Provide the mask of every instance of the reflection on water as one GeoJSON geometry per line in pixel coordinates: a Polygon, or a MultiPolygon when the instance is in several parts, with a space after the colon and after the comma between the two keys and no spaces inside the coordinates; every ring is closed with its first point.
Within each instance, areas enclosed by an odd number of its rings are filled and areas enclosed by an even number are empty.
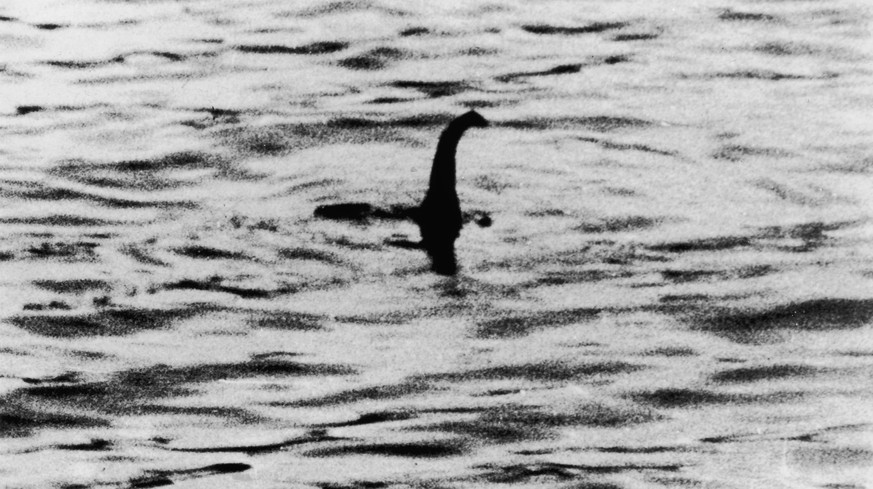
{"type": "Polygon", "coordinates": [[[394,487],[554,486],[588,488],[674,487],[869,488],[873,467],[871,239],[870,10],[858,1],[672,3],[669,7],[641,2],[452,2],[426,6],[388,1],[299,2],[10,0],[0,6],[0,377],[0,480],[12,487],[394,487]],[[473,108],[493,123],[466,136],[458,148],[458,190],[467,222],[456,244],[460,273],[452,278],[432,274],[425,253],[390,244],[418,240],[418,227],[400,216],[423,197],[437,136],[448,121],[473,108]],[[314,209],[343,202],[366,202],[386,210],[343,221],[324,219],[314,209]]]}

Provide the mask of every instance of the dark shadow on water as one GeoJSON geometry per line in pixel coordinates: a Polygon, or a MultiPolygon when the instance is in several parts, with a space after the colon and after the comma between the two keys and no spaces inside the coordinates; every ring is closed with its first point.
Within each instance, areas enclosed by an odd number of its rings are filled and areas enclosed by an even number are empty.
{"type": "Polygon", "coordinates": [[[523,25],[522,29],[530,33],[544,35],[572,35],[604,32],[610,30],[622,29],[630,24],[623,22],[595,22],[584,26],[570,27],[556,26],[545,24],[531,24],[523,25]]]}
{"type": "Polygon", "coordinates": [[[320,397],[287,402],[270,403],[271,406],[290,407],[310,407],[333,406],[355,403],[361,401],[395,399],[425,392],[431,389],[429,384],[419,379],[412,379],[396,384],[391,384],[352,389],[320,397]]]}
{"type": "Polygon", "coordinates": [[[296,289],[271,289],[245,288],[222,284],[223,279],[220,277],[213,277],[207,280],[201,280],[185,279],[178,281],[164,284],[160,287],[165,290],[192,290],[216,292],[231,294],[244,299],[268,299],[296,291],[296,289]]]}
{"type": "Polygon", "coordinates": [[[449,373],[428,374],[417,378],[431,382],[457,382],[487,380],[518,379],[541,382],[558,382],[581,381],[605,375],[617,375],[639,371],[646,367],[618,361],[579,363],[572,363],[553,360],[534,363],[511,365],[507,365],[449,373]]]}
{"type": "Polygon", "coordinates": [[[534,483],[541,484],[545,481],[564,482],[574,481],[573,486],[565,486],[577,489],[619,489],[623,486],[607,482],[592,481],[588,480],[591,475],[619,474],[631,472],[667,472],[671,473],[678,472],[684,467],[679,464],[651,465],[641,464],[611,465],[581,465],[545,462],[534,462],[525,464],[501,465],[490,464],[477,467],[488,471],[477,477],[489,483],[504,484],[529,485],[534,483]]]}
{"type": "Polygon", "coordinates": [[[374,104],[397,104],[401,103],[412,102],[416,100],[415,98],[388,97],[376,97],[367,103],[374,104]]]}
{"type": "Polygon", "coordinates": [[[232,123],[238,123],[243,112],[239,110],[219,108],[213,106],[211,107],[202,107],[193,109],[198,112],[206,112],[212,119],[232,123]]]}
{"type": "Polygon", "coordinates": [[[37,24],[30,24],[34,27],[41,30],[46,30],[51,31],[67,27],[69,26],[59,24],[51,23],[39,23],[37,24]]]}
{"type": "Polygon", "coordinates": [[[60,310],[72,310],[71,306],[61,301],[54,300],[47,303],[25,303],[22,307],[22,311],[37,311],[60,310]]]}
{"type": "Polygon", "coordinates": [[[7,401],[0,403],[0,438],[11,437],[26,437],[38,430],[47,428],[58,429],[81,429],[105,427],[110,425],[108,420],[88,416],[71,414],[64,412],[47,412],[39,407],[29,408],[7,401]]]}
{"type": "Polygon", "coordinates": [[[553,311],[546,311],[537,313],[507,312],[497,315],[502,317],[480,321],[477,325],[476,336],[480,338],[509,338],[523,336],[547,327],[556,327],[596,320],[604,310],[592,308],[579,308],[553,311]]]}
{"type": "Polygon", "coordinates": [[[398,143],[411,145],[416,144],[415,139],[399,132],[404,126],[401,121],[384,121],[356,118],[338,118],[323,122],[291,124],[283,123],[267,127],[253,128],[241,126],[231,126],[217,130],[215,134],[227,144],[243,154],[256,155],[279,155],[310,148],[336,144],[398,143]]]}
{"type": "Polygon", "coordinates": [[[31,333],[54,338],[71,338],[95,336],[115,336],[132,334],[147,330],[166,329],[178,322],[196,316],[202,312],[196,306],[176,309],[108,309],[82,314],[53,314],[49,315],[23,314],[12,316],[6,321],[31,333]]]}
{"type": "Polygon", "coordinates": [[[172,447],[167,449],[174,452],[201,453],[243,453],[249,455],[257,455],[274,453],[287,450],[287,449],[310,443],[340,441],[345,439],[327,435],[323,430],[312,430],[312,431],[300,437],[281,441],[276,443],[245,445],[210,446],[194,447],[172,447]]]}
{"type": "Polygon", "coordinates": [[[281,45],[238,45],[235,49],[241,52],[263,54],[283,54],[306,55],[317,55],[334,53],[349,48],[348,42],[330,41],[321,41],[299,46],[292,47],[281,45]]]}
{"type": "Polygon", "coordinates": [[[357,426],[408,420],[413,419],[417,416],[411,411],[385,411],[381,412],[375,412],[363,414],[352,420],[347,421],[323,424],[316,425],[319,427],[329,428],[357,426]]]}
{"type": "Polygon", "coordinates": [[[633,276],[633,272],[618,270],[593,270],[547,272],[533,280],[518,285],[523,288],[534,288],[542,286],[547,286],[589,283],[616,279],[627,278],[633,276]]]}
{"type": "MultiPolygon", "coordinates": [[[[686,269],[671,269],[660,271],[661,275],[666,282],[675,283],[683,283],[703,281],[748,279],[762,277],[780,271],[769,265],[753,265],[730,270],[686,269]]],[[[670,302],[671,298],[666,296],[661,299],[662,303],[670,302]]],[[[698,298],[705,300],[705,297],[698,298]]]]}
{"type": "MultiPolygon", "coordinates": [[[[226,127],[216,131],[217,136],[244,154],[273,155],[288,153],[293,151],[335,144],[354,144],[387,143],[414,146],[422,146],[419,138],[409,133],[409,129],[431,130],[447,124],[454,117],[444,113],[425,113],[417,115],[394,118],[339,117],[320,122],[290,124],[284,123],[266,127],[252,128],[237,126],[226,127]]],[[[431,90],[423,85],[414,89],[431,90]]]]}
{"type": "Polygon", "coordinates": [[[826,442],[829,436],[835,434],[850,434],[867,432],[872,425],[869,423],[854,423],[852,424],[844,424],[827,426],[819,429],[807,432],[787,438],[787,440],[804,442],[809,443],[817,443],[826,442]]]}
{"type": "Polygon", "coordinates": [[[830,467],[869,467],[873,462],[873,450],[861,447],[838,447],[802,445],[791,452],[790,456],[799,463],[809,466],[830,467]]]}
{"type": "MultiPolygon", "coordinates": [[[[330,482],[316,483],[315,487],[319,489],[386,489],[393,486],[394,482],[384,481],[377,481],[357,480],[347,483],[340,483],[330,482]]],[[[853,488],[835,488],[838,489],[855,489],[853,488]]]]}
{"type": "Polygon", "coordinates": [[[173,249],[172,251],[178,254],[192,258],[199,259],[206,259],[210,260],[214,259],[237,260],[251,260],[251,257],[241,252],[235,252],[199,245],[192,245],[173,249]]]}
{"type": "Polygon", "coordinates": [[[563,210],[558,208],[548,207],[546,208],[542,208],[530,210],[525,212],[525,216],[537,218],[542,217],[565,217],[569,214],[563,210]]]}
{"type": "Polygon", "coordinates": [[[788,403],[802,401],[808,396],[804,392],[786,391],[769,392],[765,394],[744,394],[722,393],[706,389],[680,388],[663,388],[653,390],[633,392],[624,396],[637,402],[659,408],[672,409],[680,408],[685,409],[703,407],[711,405],[740,405],[770,403],[788,403]]]}
{"type": "Polygon", "coordinates": [[[689,357],[698,356],[698,353],[693,349],[685,347],[658,347],[646,351],[644,355],[651,356],[676,357],[689,357]]]}
{"type": "Polygon", "coordinates": [[[217,475],[238,473],[246,471],[252,468],[252,466],[244,463],[221,463],[192,469],[164,470],[147,470],[144,475],[128,480],[130,489],[140,489],[169,486],[182,481],[217,475]]]}
{"type": "Polygon", "coordinates": [[[263,328],[300,331],[314,331],[323,329],[322,318],[309,314],[286,311],[252,311],[248,316],[247,322],[251,327],[258,328],[263,328]]]}
{"type": "Polygon", "coordinates": [[[779,272],[781,270],[771,265],[764,264],[760,265],[751,265],[738,268],[730,272],[731,276],[742,279],[758,278],[779,272]]]}
{"type": "Polygon", "coordinates": [[[12,224],[42,226],[77,227],[103,226],[118,225],[122,222],[80,216],[60,214],[43,217],[22,217],[4,218],[0,219],[0,224],[12,224]]]}
{"type": "Polygon", "coordinates": [[[188,201],[137,200],[103,196],[83,191],[48,186],[44,183],[32,184],[16,183],[20,187],[26,187],[6,192],[28,200],[62,201],[81,200],[92,202],[105,207],[126,209],[149,208],[161,208],[165,209],[180,208],[196,208],[196,203],[188,201]]]}
{"type": "MultiPolygon", "coordinates": [[[[476,87],[465,81],[439,81],[437,82],[431,81],[399,80],[388,84],[393,87],[404,89],[413,89],[423,93],[430,98],[437,98],[455,95],[467,91],[472,90],[476,87]]],[[[440,120],[440,125],[449,121],[447,120],[440,120]]]]}
{"type": "Polygon", "coordinates": [[[104,439],[95,438],[86,443],[58,445],[54,447],[60,450],[79,451],[109,451],[113,446],[112,442],[104,439]]]}
{"type": "Polygon", "coordinates": [[[737,395],[717,393],[709,390],[677,388],[665,388],[651,391],[639,392],[628,395],[629,398],[635,401],[647,404],[662,408],[686,408],[699,407],[712,404],[732,404],[740,402],[749,402],[749,400],[737,395]]]}
{"type": "Polygon", "coordinates": [[[758,233],[761,238],[768,239],[781,239],[800,240],[802,244],[783,247],[789,251],[804,252],[811,251],[835,242],[826,233],[830,231],[835,231],[855,226],[860,223],[856,221],[839,221],[830,223],[818,222],[810,222],[787,226],[774,226],[761,228],[758,233]]]}
{"type": "Polygon", "coordinates": [[[429,29],[425,27],[412,27],[403,30],[399,32],[400,37],[419,36],[425,35],[432,33],[429,29]]]}
{"type": "Polygon", "coordinates": [[[816,50],[804,44],[791,42],[782,42],[772,41],[759,44],[753,49],[757,52],[777,56],[808,55],[816,54],[816,50]]]}
{"type": "Polygon", "coordinates": [[[235,167],[229,162],[218,156],[195,152],[178,152],[147,160],[132,160],[110,163],[97,163],[85,161],[69,161],[52,168],[47,172],[52,176],[72,181],[104,188],[114,188],[135,191],[156,191],[179,188],[194,184],[174,177],[172,173],[209,169],[214,170],[216,176],[231,179],[248,179],[252,176],[235,167]]]}
{"type": "Polygon", "coordinates": [[[584,223],[573,229],[578,231],[590,234],[595,233],[622,232],[653,228],[665,222],[665,218],[632,215],[619,217],[603,218],[596,222],[584,223]]]}
{"type": "Polygon", "coordinates": [[[391,47],[379,47],[368,51],[359,55],[350,57],[339,61],[338,65],[344,68],[355,70],[363,70],[367,71],[384,69],[392,62],[407,58],[412,55],[402,50],[391,47]]]}
{"type": "Polygon", "coordinates": [[[567,64],[556,66],[550,69],[541,71],[519,72],[510,73],[494,77],[498,81],[505,82],[520,78],[558,75],[573,74],[580,72],[583,66],[584,65],[580,63],[575,64],[567,64]]]}
{"type": "Polygon", "coordinates": [[[67,372],[67,373],[52,377],[34,378],[24,377],[20,379],[29,385],[39,385],[49,383],[53,384],[56,383],[77,383],[81,381],[81,376],[75,372],[67,372]]]}
{"type": "Polygon", "coordinates": [[[308,180],[291,184],[284,188],[281,195],[293,195],[304,190],[321,188],[324,189],[329,189],[343,182],[343,179],[333,178],[318,178],[320,179],[308,180]]]}
{"type": "Polygon", "coordinates": [[[666,156],[676,156],[676,153],[672,151],[658,149],[644,144],[632,143],[621,143],[604,139],[591,137],[576,137],[575,140],[597,144],[606,149],[622,151],[638,151],[666,156]]]}
{"type": "Polygon", "coordinates": [[[223,422],[256,423],[263,421],[261,417],[242,408],[217,406],[181,406],[174,403],[161,405],[160,400],[182,398],[193,395],[198,391],[197,384],[233,379],[270,378],[342,376],[356,374],[355,370],[345,365],[301,363],[284,359],[269,358],[222,364],[204,364],[182,367],[160,365],[120,372],[103,381],[55,385],[40,385],[15,390],[0,398],[4,420],[8,435],[22,435],[39,428],[50,427],[66,428],[104,426],[109,423],[100,419],[67,414],[73,412],[114,416],[161,415],[207,417],[219,419],[223,422]]]}
{"type": "Polygon", "coordinates": [[[381,216],[382,213],[377,210],[374,206],[368,203],[354,202],[348,202],[337,204],[321,205],[317,206],[314,212],[314,216],[323,219],[356,221],[364,221],[372,217],[381,216]]]}
{"type": "Polygon", "coordinates": [[[46,110],[44,107],[35,105],[25,105],[16,107],[16,115],[26,115],[31,113],[40,112],[46,110]]]}
{"type": "Polygon", "coordinates": [[[539,117],[520,120],[507,120],[494,122],[494,127],[503,127],[513,129],[542,131],[556,129],[583,129],[601,132],[606,132],[631,128],[644,128],[653,125],[650,121],[631,117],[609,116],[588,116],[586,117],[569,117],[547,118],[539,117]]]}
{"type": "Polygon", "coordinates": [[[779,337],[778,330],[796,330],[819,331],[853,329],[869,325],[873,319],[873,299],[849,299],[825,298],[779,305],[763,310],[748,310],[721,308],[704,309],[692,314],[687,319],[697,328],[740,343],[751,343],[770,342],[779,337]]]}
{"type": "Polygon", "coordinates": [[[88,70],[110,65],[124,63],[131,57],[145,55],[164,59],[173,62],[178,62],[186,60],[186,56],[175,53],[163,51],[134,51],[108,59],[102,60],[83,61],[79,60],[75,61],[63,60],[53,60],[45,61],[44,64],[54,67],[67,69],[88,70]]]}
{"type": "Polygon", "coordinates": [[[674,242],[647,246],[648,250],[674,253],[678,253],[704,251],[716,251],[727,250],[735,248],[751,246],[752,242],[752,238],[745,236],[724,236],[726,237],[707,238],[695,240],[674,242]]]}
{"type": "Polygon", "coordinates": [[[298,12],[288,14],[297,17],[319,17],[329,15],[356,12],[362,11],[378,13],[394,17],[404,17],[410,14],[403,10],[381,6],[377,3],[370,0],[338,0],[325,3],[319,3],[314,6],[303,9],[298,12]]]}
{"type": "Polygon", "coordinates": [[[496,407],[483,409],[474,419],[451,420],[432,425],[416,427],[415,430],[454,433],[478,442],[497,443],[513,443],[529,440],[544,440],[556,437],[559,430],[564,427],[605,427],[612,428],[649,422],[659,419],[659,416],[646,409],[629,407],[624,409],[594,403],[577,406],[573,409],[557,412],[553,408],[507,404],[496,407]]]}
{"type": "Polygon", "coordinates": [[[132,258],[138,262],[145,265],[163,267],[169,267],[170,265],[166,262],[156,257],[141,246],[131,243],[130,244],[126,244],[120,247],[120,252],[132,258]]]}
{"type": "Polygon", "coordinates": [[[582,69],[604,65],[612,65],[631,61],[631,57],[624,55],[613,55],[609,56],[593,58],[586,62],[582,63],[562,64],[547,70],[522,72],[515,72],[497,76],[494,79],[501,82],[508,82],[517,79],[524,78],[574,74],[579,73],[582,69]]]}
{"type": "Polygon", "coordinates": [[[722,383],[741,383],[774,380],[798,377],[810,378],[816,375],[828,371],[825,369],[804,365],[777,364],[765,366],[751,367],[723,370],[710,376],[711,381],[722,383]]]}
{"type": "Polygon", "coordinates": [[[748,157],[764,157],[777,158],[791,156],[788,152],[779,148],[765,147],[753,147],[736,144],[722,146],[713,154],[713,158],[723,160],[734,162],[740,161],[748,157]]]}
{"type": "Polygon", "coordinates": [[[617,42],[645,41],[659,38],[661,34],[653,33],[627,33],[625,34],[618,34],[612,37],[611,40],[617,42]]]}
{"type": "MultiPolygon", "coordinates": [[[[617,361],[596,363],[574,364],[552,361],[539,363],[518,365],[510,365],[460,372],[421,375],[408,379],[397,384],[381,385],[347,390],[326,396],[287,402],[271,403],[270,406],[293,407],[314,407],[343,405],[364,401],[397,399],[443,388],[436,384],[444,383],[471,382],[486,380],[520,379],[538,382],[570,382],[596,378],[606,375],[618,375],[634,372],[644,368],[639,366],[617,361]]],[[[407,416],[407,412],[401,413],[377,413],[368,422],[381,422],[383,415],[392,420],[407,416]]],[[[599,414],[606,413],[600,409],[599,414]]]]}
{"type": "Polygon", "coordinates": [[[767,14],[751,12],[740,12],[729,9],[725,9],[718,15],[718,19],[726,21],[755,22],[774,22],[779,20],[777,17],[767,14]]]}
{"type": "MultiPolygon", "coordinates": [[[[715,78],[741,79],[754,80],[780,81],[785,80],[799,80],[818,79],[822,77],[810,77],[810,76],[785,73],[769,70],[741,70],[729,72],[719,72],[708,75],[715,78]]],[[[823,75],[824,78],[832,78],[837,75],[832,74],[830,75],[823,75]]]]}
{"type": "MultiPolygon", "coordinates": [[[[821,222],[810,222],[784,226],[770,226],[757,229],[754,233],[747,235],[725,236],[647,245],[646,249],[653,251],[673,253],[722,251],[731,249],[752,247],[765,249],[774,248],[781,251],[800,252],[808,252],[836,242],[828,236],[827,232],[840,230],[858,225],[860,221],[838,221],[829,223],[821,222]]],[[[770,273],[774,270],[764,265],[756,267],[746,267],[747,277],[761,276],[770,273]]],[[[737,274],[742,275],[742,271],[738,269],[737,274]]]]}
{"type": "Polygon", "coordinates": [[[48,259],[57,258],[67,261],[68,260],[94,261],[97,256],[95,251],[100,245],[99,243],[83,241],[69,243],[63,242],[50,243],[52,242],[44,242],[37,246],[30,247],[26,250],[32,258],[48,259]]]}
{"type": "Polygon", "coordinates": [[[278,256],[284,259],[293,260],[308,260],[337,265],[345,263],[340,257],[333,253],[310,248],[298,247],[300,248],[284,248],[277,251],[278,256]]]}
{"type": "Polygon", "coordinates": [[[497,108],[501,107],[506,108],[517,106],[520,102],[517,100],[509,98],[503,98],[499,99],[492,99],[488,100],[478,99],[472,99],[463,101],[464,106],[471,109],[490,108],[497,108]]]}
{"type": "Polygon", "coordinates": [[[428,442],[392,443],[366,443],[345,445],[315,449],[302,454],[308,457],[330,457],[354,455],[372,455],[386,457],[427,458],[442,458],[458,456],[465,454],[467,450],[462,443],[455,441],[432,441],[428,442]]]}
{"type": "Polygon", "coordinates": [[[118,57],[106,60],[88,61],[49,60],[45,62],[45,64],[53,67],[68,69],[75,69],[88,70],[100,67],[123,62],[123,58],[118,57]]]}
{"type": "Polygon", "coordinates": [[[681,447],[671,446],[651,446],[637,447],[615,446],[609,447],[599,447],[594,449],[595,451],[603,453],[632,454],[648,454],[680,452],[684,451],[681,447]]]}
{"type": "Polygon", "coordinates": [[[72,279],[68,280],[37,280],[33,282],[34,286],[57,293],[68,294],[80,294],[91,291],[109,291],[112,287],[107,281],[96,279],[72,279]]]}
{"type": "Polygon", "coordinates": [[[720,271],[706,270],[663,270],[661,275],[665,281],[676,283],[683,283],[704,280],[708,278],[716,278],[720,276],[722,272],[720,271]]]}

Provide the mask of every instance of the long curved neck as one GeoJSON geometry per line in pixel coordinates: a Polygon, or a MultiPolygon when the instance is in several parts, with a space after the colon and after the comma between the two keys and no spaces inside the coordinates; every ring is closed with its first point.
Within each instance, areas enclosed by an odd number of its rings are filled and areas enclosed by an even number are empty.
{"type": "Polygon", "coordinates": [[[451,195],[455,194],[456,180],[456,162],[455,158],[458,143],[468,126],[452,123],[442,133],[438,143],[431,171],[427,196],[430,197],[436,197],[440,195],[451,195]]]}

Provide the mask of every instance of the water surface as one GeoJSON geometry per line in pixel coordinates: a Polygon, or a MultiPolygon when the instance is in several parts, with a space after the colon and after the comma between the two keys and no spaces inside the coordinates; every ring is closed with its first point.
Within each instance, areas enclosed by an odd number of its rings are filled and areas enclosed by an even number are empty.
{"type": "Polygon", "coordinates": [[[8,487],[358,487],[777,488],[866,488],[873,479],[873,402],[872,118],[870,7],[859,1],[640,1],[446,2],[429,6],[387,1],[364,2],[7,0],[0,10],[0,480],[8,487]],[[466,226],[456,246],[462,271],[454,278],[433,275],[423,252],[390,246],[390,240],[419,238],[414,224],[387,219],[353,223],[316,219],[315,206],[350,201],[412,206],[422,198],[437,137],[447,121],[473,107],[493,123],[468,133],[458,149],[459,192],[464,210],[488,212],[492,227],[466,226]]]}

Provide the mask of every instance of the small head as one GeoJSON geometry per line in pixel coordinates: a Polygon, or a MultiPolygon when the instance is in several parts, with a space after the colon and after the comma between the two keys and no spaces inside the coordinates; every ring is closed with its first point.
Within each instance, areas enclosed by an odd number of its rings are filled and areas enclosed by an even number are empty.
{"type": "Polygon", "coordinates": [[[471,110],[456,118],[454,122],[460,123],[463,127],[486,127],[490,124],[484,117],[474,110],[471,110]]]}

